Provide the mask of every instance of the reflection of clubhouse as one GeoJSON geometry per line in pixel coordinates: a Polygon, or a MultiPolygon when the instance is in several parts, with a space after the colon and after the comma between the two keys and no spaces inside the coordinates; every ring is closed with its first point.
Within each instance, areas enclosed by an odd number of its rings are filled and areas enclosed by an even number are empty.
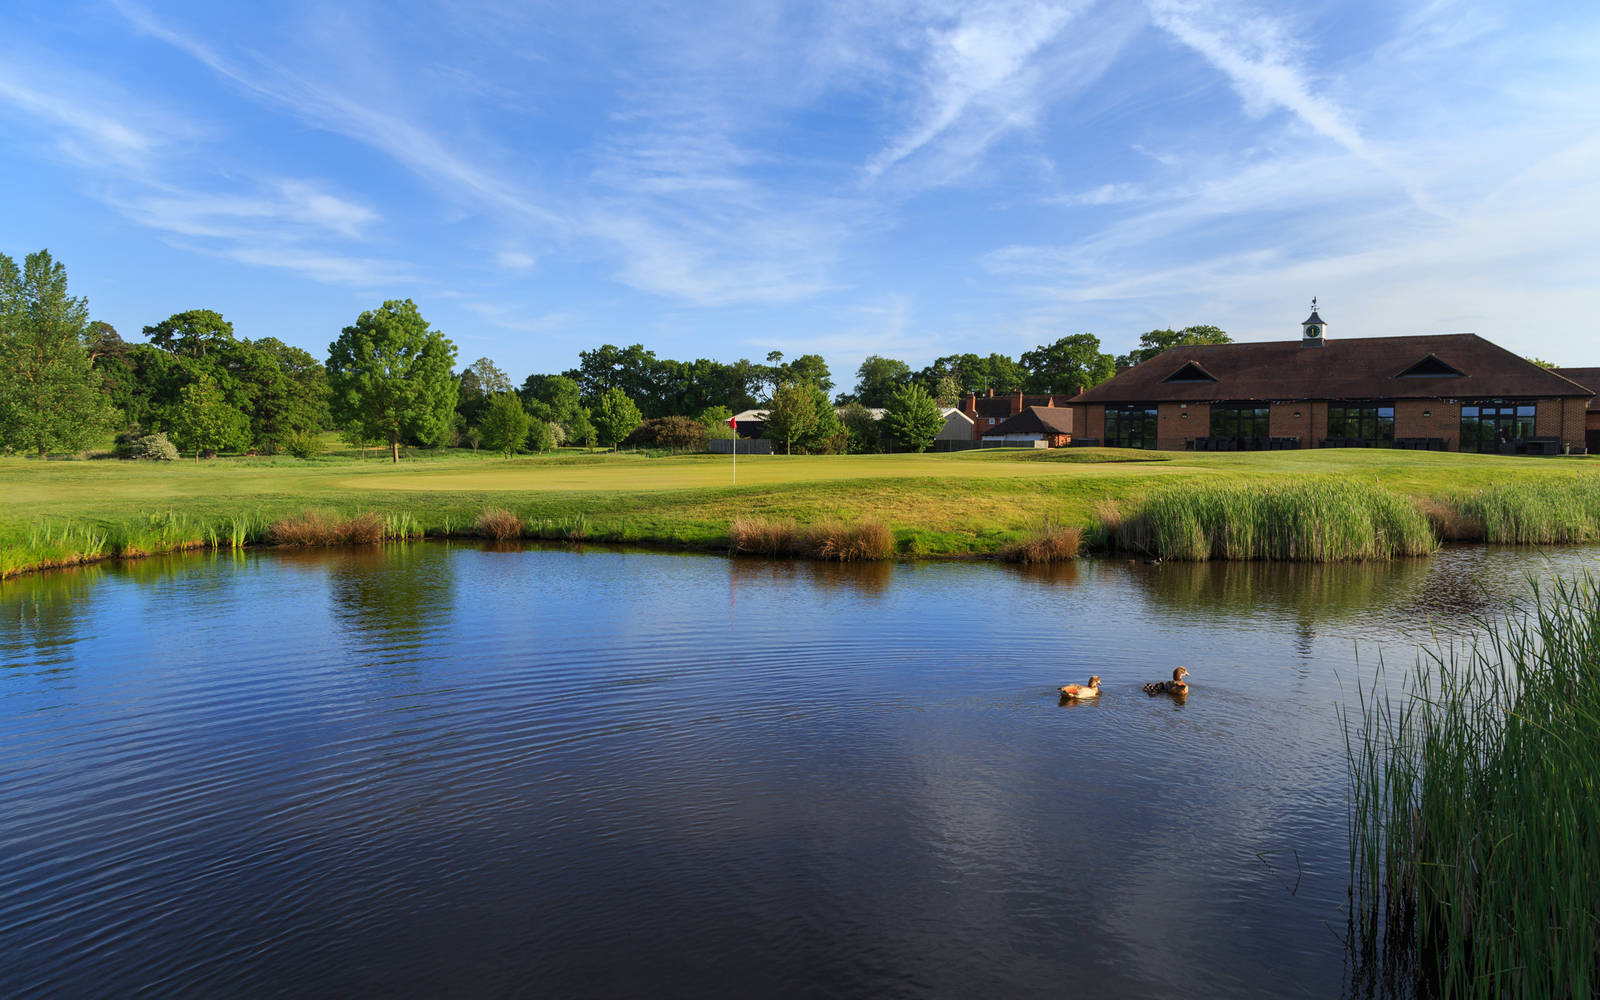
{"type": "Polygon", "coordinates": [[[1585,412],[1596,391],[1582,375],[1597,369],[1567,369],[1576,379],[1542,367],[1473,334],[1327,340],[1325,324],[1314,308],[1297,341],[1174,347],[1069,400],[1078,443],[1139,448],[1221,450],[1363,446],[1537,454],[1581,453],[1600,444],[1600,412],[1585,412]]]}

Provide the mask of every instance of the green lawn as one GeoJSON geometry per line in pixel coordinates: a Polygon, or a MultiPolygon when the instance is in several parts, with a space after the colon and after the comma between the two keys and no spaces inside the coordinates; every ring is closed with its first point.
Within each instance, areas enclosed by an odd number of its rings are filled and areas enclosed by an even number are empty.
{"type": "Polygon", "coordinates": [[[880,519],[892,526],[902,553],[989,555],[1043,517],[1088,525],[1098,504],[1136,501],[1156,483],[1192,478],[1215,482],[1253,482],[1313,476],[1358,477],[1412,497],[1437,497],[1523,481],[1587,479],[1600,488],[1600,459],[1542,459],[1365,449],[1245,453],[1164,453],[1101,449],[995,450],[920,455],[832,456],[740,456],[735,486],[728,456],[560,453],[511,459],[467,453],[427,454],[394,465],[385,458],[332,454],[306,461],[283,458],[227,458],[197,463],[0,459],[0,567],[21,568],[39,561],[22,552],[52,530],[69,524],[108,535],[110,547],[158,519],[184,524],[165,535],[204,534],[206,526],[244,517],[259,526],[309,509],[406,517],[430,534],[461,533],[485,508],[502,507],[535,521],[583,520],[590,538],[710,547],[725,546],[729,522],[744,515],[792,517],[798,521],[880,519]]]}

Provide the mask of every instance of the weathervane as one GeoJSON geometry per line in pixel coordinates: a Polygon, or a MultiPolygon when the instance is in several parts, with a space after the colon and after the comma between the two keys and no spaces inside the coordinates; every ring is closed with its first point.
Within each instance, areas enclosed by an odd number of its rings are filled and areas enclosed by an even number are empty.
{"type": "Polygon", "coordinates": [[[1314,314],[1317,310],[1317,300],[1314,296],[1311,301],[1311,309],[1314,314]]]}

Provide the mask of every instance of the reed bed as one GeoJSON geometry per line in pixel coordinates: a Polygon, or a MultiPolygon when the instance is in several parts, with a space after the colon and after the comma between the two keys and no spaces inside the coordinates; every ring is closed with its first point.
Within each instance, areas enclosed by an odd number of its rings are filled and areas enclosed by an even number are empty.
{"type": "Polygon", "coordinates": [[[1531,611],[1499,623],[1476,645],[1425,653],[1410,687],[1397,697],[1381,690],[1382,674],[1360,697],[1359,719],[1345,717],[1350,789],[1352,995],[1545,998],[1600,996],[1600,780],[1594,763],[1600,743],[1600,579],[1590,575],[1537,593],[1531,611]]]}
{"type": "Polygon", "coordinates": [[[1481,540],[1493,543],[1523,545],[1579,544],[1600,540],[1600,477],[1495,484],[1477,491],[1434,501],[1435,507],[1444,509],[1457,521],[1467,525],[1477,533],[1458,535],[1462,540],[1481,540]]]}
{"type": "Polygon", "coordinates": [[[1369,560],[1426,554],[1438,546],[1428,519],[1410,502],[1396,494],[1359,481],[1325,479],[1271,484],[1185,484],[1157,489],[1129,514],[1100,515],[1108,546],[1161,558],[1196,561],[1212,559],[1328,562],[1369,560]]]}
{"type": "Polygon", "coordinates": [[[524,522],[510,511],[503,508],[493,508],[485,510],[479,514],[475,522],[475,531],[481,537],[504,541],[521,538],[525,527],[524,522]]]}
{"type": "Polygon", "coordinates": [[[877,520],[848,523],[841,520],[828,520],[798,529],[793,519],[786,518],[772,519],[752,517],[735,520],[730,526],[730,551],[739,554],[774,556],[797,556],[828,561],[875,561],[891,558],[894,552],[894,534],[888,526],[877,520]]]}
{"type": "Polygon", "coordinates": [[[1083,530],[1076,526],[1064,525],[1047,517],[1029,526],[1021,540],[1004,546],[999,553],[1001,560],[1026,565],[1045,565],[1074,560],[1078,558],[1083,542],[1083,530]]]}

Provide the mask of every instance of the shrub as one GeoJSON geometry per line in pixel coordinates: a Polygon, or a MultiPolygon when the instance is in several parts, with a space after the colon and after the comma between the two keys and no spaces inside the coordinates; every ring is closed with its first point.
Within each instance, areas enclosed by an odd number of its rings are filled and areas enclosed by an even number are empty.
{"type": "Polygon", "coordinates": [[[320,437],[316,433],[308,431],[295,431],[285,436],[282,442],[282,450],[293,457],[301,459],[309,459],[322,452],[322,443],[320,437]]]}
{"type": "Polygon", "coordinates": [[[145,435],[134,430],[117,436],[113,452],[119,458],[129,460],[158,461],[176,461],[179,457],[178,451],[163,431],[145,435]]]}
{"type": "Polygon", "coordinates": [[[500,508],[486,510],[479,514],[475,522],[476,530],[480,536],[502,541],[521,537],[524,527],[522,520],[508,510],[500,508]]]}
{"type": "Polygon", "coordinates": [[[640,424],[624,439],[623,444],[632,447],[651,447],[692,451],[702,451],[706,449],[707,432],[705,426],[693,419],[681,416],[669,416],[646,421],[640,424]]]}

